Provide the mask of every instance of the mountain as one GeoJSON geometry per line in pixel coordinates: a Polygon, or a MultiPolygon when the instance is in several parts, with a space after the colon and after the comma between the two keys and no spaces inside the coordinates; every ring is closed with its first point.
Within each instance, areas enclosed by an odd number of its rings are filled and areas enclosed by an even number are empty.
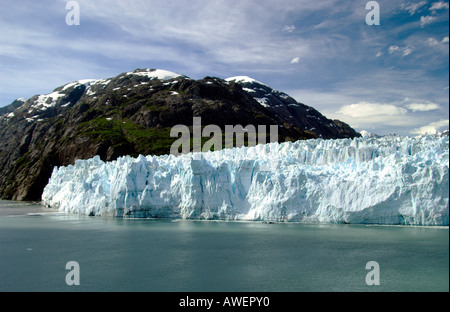
{"type": "Polygon", "coordinates": [[[329,120],[311,107],[298,103],[290,97],[250,78],[240,79],[235,78],[223,79],[212,77],[197,80],[165,70],[153,69],[138,69],[108,79],[75,81],[59,87],[49,94],[35,96],[26,100],[18,100],[0,110],[0,198],[19,200],[39,200],[55,166],[73,165],[76,159],[88,159],[97,155],[104,161],[114,160],[121,156],[156,155],[168,154],[172,143],[178,139],[170,136],[171,127],[184,124],[192,129],[193,117],[202,117],[202,125],[217,125],[223,130],[226,125],[278,125],[278,138],[280,142],[317,138],[353,138],[361,135],[342,122],[329,120]]]}
{"type": "Polygon", "coordinates": [[[12,113],[13,111],[22,105],[27,100],[23,99],[17,99],[8,105],[0,108],[0,116],[4,116],[3,115],[12,113]]]}

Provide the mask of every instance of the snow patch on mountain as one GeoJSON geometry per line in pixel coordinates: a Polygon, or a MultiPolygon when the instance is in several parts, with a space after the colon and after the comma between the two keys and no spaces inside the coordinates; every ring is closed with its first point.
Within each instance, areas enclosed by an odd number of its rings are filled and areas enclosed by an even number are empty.
{"type": "Polygon", "coordinates": [[[147,77],[151,79],[158,79],[162,81],[174,79],[180,77],[182,77],[182,75],[170,71],[159,69],[144,69],[140,70],[137,70],[130,72],[127,73],[127,75],[135,75],[147,77]]]}
{"type": "Polygon", "coordinates": [[[254,79],[250,77],[246,76],[237,76],[233,77],[227,78],[224,80],[228,82],[233,82],[233,81],[237,83],[255,83],[266,86],[265,85],[265,84],[254,79]]]}
{"type": "Polygon", "coordinates": [[[265,98],[253,98],[258,102],[263,106],[266,107],[270,107],[270,105],[268,103],[268,98],[264,97],[265,98]]]}
{"type": "Polygon", "coordinates": [[[103,80],[89,79],[83,79],[85,80],[80,80],[70,83],[66,84],[63,88],[62,91],[64,91],[72,87],[76,87],[79,86],[84,85],[87,87],[93,84],[95,84],[103,80]]]}

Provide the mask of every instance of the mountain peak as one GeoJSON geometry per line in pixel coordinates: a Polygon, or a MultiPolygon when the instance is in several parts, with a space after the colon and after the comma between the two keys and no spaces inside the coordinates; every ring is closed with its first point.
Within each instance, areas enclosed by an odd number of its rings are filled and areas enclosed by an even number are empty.
{"type": "Polygon", "coordinates": [[[87,87],[93,84],[104,81],[105,80],[91,79],[81,79],[83,80],[79,80],[69,83],[68,83],[62,86],[62,91],[66,90],[72,87],[75,87],[83,85],[87,87]]]}
{"type": "Polygon", "coordinates": [[[229,82],[233,81],[237,83],[255,83],[263,85],[265,85],[265,84],[250,77],[246,76],[234,76],[236,77],[232,77],[225,79],[225,80],[229,82]]]}
{"type": "Polygon", "coordinates": [[[136,69],[136,70],[129,72],[126,73],[126,75],[135,75],[147,77],[151,79],[157,79],[161,80],[161,81],[174,79],[180,77],[184,77],[186,76],[182,75],[169,71],[161,69],[136,69]]]}

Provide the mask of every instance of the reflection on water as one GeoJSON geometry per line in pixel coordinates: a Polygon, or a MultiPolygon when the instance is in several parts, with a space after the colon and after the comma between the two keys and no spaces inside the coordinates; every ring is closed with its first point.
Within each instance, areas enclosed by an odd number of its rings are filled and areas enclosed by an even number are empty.
{"type": "Polygon", "coordinates": [[[237,291],[449,291],[449,243],[448,228],[436,228],[388,226],[329,225],[244,223],[155,220],[129,220],[63,215],[50,211],[38,211],[28,215],[0,214],[0,291],[237,291]],[[66,286],[65,277],[69,272],[65,266],[68,261],[77,261],[80,266],[80,286],[66,286]],[[368,261],[377,261],[380,266],[380,286],[368,286],[364,280],[369,272],[365,267],[368,261]]]}

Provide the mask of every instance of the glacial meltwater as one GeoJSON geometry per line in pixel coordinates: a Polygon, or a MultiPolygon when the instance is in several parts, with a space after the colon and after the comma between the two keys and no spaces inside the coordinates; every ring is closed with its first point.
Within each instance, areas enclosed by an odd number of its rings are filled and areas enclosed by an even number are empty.
{"type": "Polygon", "coordinates": [[[448,227],[377,226],[360,225],[241,222],[123,219],[81,216],[61,213],[35,204],[0,201],[0,291],[89,291],[202,292],[243,292],[364,291],[449,291],[449,236],[448,227]],[[69,283],[76,272],[77,284],[69,283]],[[365,267],[370,262],[378,264],[378,270],[372,266],[365,267]],[[378,278],[379,286],[367,283],[378,278]]]}

